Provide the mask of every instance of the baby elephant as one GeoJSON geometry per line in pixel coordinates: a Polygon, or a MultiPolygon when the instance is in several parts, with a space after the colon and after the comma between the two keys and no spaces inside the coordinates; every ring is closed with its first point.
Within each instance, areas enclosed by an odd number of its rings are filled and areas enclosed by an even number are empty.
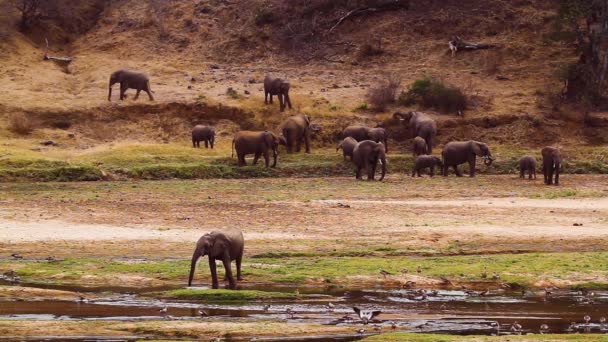
{"type": "Polygon", "coordinates": [[[532,178],[536,179],[536,159],[532,156],[527,155],[521,158],[519,162],[520,176],[521,179],[525,178],[525,172],[528,172],[529,179],[533,179],[532,178]]]}
{"type": "Polygon", "coordinates": [[[127,97],[125,94],[128,89],[136,89],[137,91],[134,100],[138,100],[137,99],[139,95],[142,90],[148,94],[150,101],[154,100],[150,86],[149,78],[146,74],[127,70],[119,70],[113,73],[112,72],[109,82],[109,86],[108,101],[111,101],[112,87],[115,83],[120,83],[120,101],[127,97]]]}
{"type": "Polygon", "coordinates": [[[412,178],[417,174],[418,177],[421,177],[421,170],[426,168],[430,168],[430,176],[433,177],[435,173],[435,166],[442,170],[443,164],[441,158],[435,156],[427,155],[421,155],[415,158],[412,174],[412,178]]]}
{"type": "Polygon", "coordinates": [[[353,151],[356,145],[357,145],[357,141],[354,138],[350,137],[346,137],[338,146],[336,149],[337,152],[340,148],[343,150],[343,156],[345,161],[347,156],[349,156],[351,161],[352,161],[353,157],[353,151]]]}
{"type": "Polygon", "coordinates": [[[413,144],[413,155],[416,156],[423,155],[427,154],[428,150],[428,146],[426,142],[422,137],[418,136],[417,135],[414,139],[413,144]]]}
{"type": "Polygon", "coordinates": [[[215,128],[210,126],[200,125],[196,125],[192,131],[192,143],[194,148],[200,148],[200,142],[203,141],[205,146],[205,148],[209,148],[209,144],[212,150],[214,147],[215,132],[215,128]]]}
{"type": "Polygon", "coordinates": [[[213,231],[204,235],[198,240],[192,257],[188,285],[191,286],[197,261],[201,257],[208,255],[210,271],[212,278],[212,288],[215,289],[219,288],[216,266],[216,260],[222,260],[225,270],[225,280],[228,280],[230,289],[236,289],[236,284],[231,269],[231,261],[236,260],[237,276],[237,280],[242,280],[241,269],[241,265],[244,248],[244,240],[242,232],[237,229],[229,229],[221,231],[213,231]]]}

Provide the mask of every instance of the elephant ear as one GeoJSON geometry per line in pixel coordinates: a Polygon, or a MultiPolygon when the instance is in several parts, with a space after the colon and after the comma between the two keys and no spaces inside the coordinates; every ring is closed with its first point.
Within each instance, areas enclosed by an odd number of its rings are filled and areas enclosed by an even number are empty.
{"type": "Polygon", "coordinates": [[[479,156],[483,155],[482,154],[480,143],[475,141],[471,141],[471,149],[473,153],[479,156]]]}
{"type": "Polygon", "coordinates": [[[210,241],[211,245],[209,249],[209,255],[215,257],[222,256],[224,252],[225,251],[229,248],[229,244],[228,240],[224,234],[220,233],[216,233],[211,237],[210,241]]]}
{"type": "Polygon", "coordinates": [[[270,132],[266,131],[265,131],[263,135],[264,141],[268,148],[273,148],[273,145],[275,138],[274,134],[270,132]]]}

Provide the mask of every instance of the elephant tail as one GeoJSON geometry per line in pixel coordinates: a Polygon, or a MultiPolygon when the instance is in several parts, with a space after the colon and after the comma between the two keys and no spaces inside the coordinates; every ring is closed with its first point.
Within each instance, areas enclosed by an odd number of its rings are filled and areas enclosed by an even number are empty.
{"type": "Polygon", "coordinates": [[[234,158],[234,151],[235,141],[233,138],[232,143],[232,153],[231,158],[234,158]]]}

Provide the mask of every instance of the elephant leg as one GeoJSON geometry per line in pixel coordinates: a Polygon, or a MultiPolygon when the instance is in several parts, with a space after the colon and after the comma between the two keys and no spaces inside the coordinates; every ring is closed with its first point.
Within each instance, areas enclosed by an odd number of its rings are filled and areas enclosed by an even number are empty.
{"type": "Polygon", "coordinates": [[[473,158],[473,159],[469,161],[469,176],[471,177],[475,177],[476,173],[476,165],[475,158],[473,158]]]}
{"type": "Polygon", "coordinates": [[[278,96],[280,106],[280,110],[282,113],[285,109],[285,107],[284,98],[282,94],[278,94],[277,96],[278,96]]]}
{"type": "Polygon", "coordinates": [[[245,155],[241,153],[236,154],[238,155],[239,166],[246,166],[247,164],[246,165],[245,155]]]}
{"type": "Polygon", "coordinates": [[[213,289],[217,289],[219,288],[219,284],[217,276],[216,262],[214,258],[210,257],[209,258],[209,265],[210,271],[212,278],[212,287],[213,289]]]}
{"type": "Polygon", "coordinates": [[[146,93],[148,94],[149,98],[150,101],[154,101],[154,98],[150,90],[151,89],[145,89],[146,93]]]}
{"type": "Polygon", "coordinates": [[[357,166],[356,169],[355,173],[356,175],[356,179],[359,180],[361,179],[361,167],[357,166]]]}
{"type": "Polygon", "coordinates": [[[285,106],[285,102],[289,108],[290,109],[292,109],[292,106],[289,95],[290,94],[286,93],[284,95],[284,104],[285,106]]]}
{"type": "Polygon", "coordinates": [[[242,281],[243,279],[241,271],[241,269],[242,259],[243,254],[242,250],[238,257],[237,255],[236,261],[237,273],[237,280],[242,281]]]}
{"type": "Polygon", "coordinates": [[[196,148],[196,140],[194,139],[192,139],[192,142],[193,148],[196,148]]]}
{"type": "Polygon", "coordinates": [[[371,180],[375,180],[375,175],[377,168],[377,161],[372,165],[370,175],[371,173],[371,180]]]}
{"type": "Polygon", "coordinates": [[[252,165],[257,165],[258,159],[260,158],[261,154],[260,152],[256,152],[254,156],[253,162],[252,165]]]}
{"type": "Polygon", "coordinates": [[[301,139],[297,139],[296,144],[296,151],[297,153],[301,152],[301,139]]]}
{"type": "Polygon", "coordinates": [[[270,100],[269,103],[272,104],[273,104],[273,94],[271,93],[269,93],[270,100]]]}
{"type": "Polygon", "coordinates": [[[555,181],[554,183],[556,186],[559,185],[559,168],[556,168],[555,171],[555,181]]]}
{"type": "Polygon", "coordinates": [[[232,274],[231,267],[231,261],[229,256],[227,252],[226,252],[222,259],[223,264],[225,269],[225,276],[227,279],[229,283],[229,288],[231,289],[235,289],[236,287],[236,283],[232,274]]]}
{"type": "Polygon", "coordinates": [[[126,85],[123,85],[123,83],[121,83],[120,88],[120,100],[124,100],[126,98],[126,94],[125,94],[127,90],[128,89],[126,85]]]}
{"type": "Polygon", "coordinates": [[[448,175],[448,169],[449,167],[447,163],[442,167],[442,175],[445,177],[449,176],[448,175]]]}
{"type": "Polygon", "coordinates": [[[521,179],[525,178],[525,173],[523,168],[521,168],[520,171],[520,177],[521,179]]]}
{"type": "Polygon", "coordinates": [[[137,89],[136,94],[134,98],[134,100],[137,100],[141,91],[141,89],[137,89]]]}
{"type": "Polygon", "coordinates": [[[263,154],[265,162],[265,167],[268,168],[270,164],[269,163],[270,159],[269,158],[269,153],[270,152],[267,151],[263,152],[263,154]]]}
{"type": "Polygon", "coordinates": [[[266,91],[264,92],[265,94],[265,98],[264,103],[267,104],[268,104],[268,94],[270,94],[266,91]]]}
{"type": "Polygon", "coordinates": [[[458,170],[458,166],[457,165],[453,165],[453,168],[457,177],[461,177],[463,176],[459,169],[458,170]]]}
{"type": "Polygon", "coordinates": [[[206,140],[204,141],[205,147],[206,148],[208,148],[208,140],[206,140]]]}
{"type": "MultiPolygon", "coordinates": [[[[311,136],[310,131],[308,128],[305,132],[304,137],[305,146],[306,150],[305,152],[307,153],[311,153],[310,144],[311,136]]],[[[291,109],[291,104],[290,107],[291,109]]]]}
{"type": "Polygon", "coordinates": [[[210,140],[210,148],[213,149],[214,147],[214,140],[210,140]]]}
{"type": "Polygon", "coordinates": [[[435,171],[435,167],[433,166],[431,166],[430,171],[430,176],[431,178],[434,177],[435,171]]]}

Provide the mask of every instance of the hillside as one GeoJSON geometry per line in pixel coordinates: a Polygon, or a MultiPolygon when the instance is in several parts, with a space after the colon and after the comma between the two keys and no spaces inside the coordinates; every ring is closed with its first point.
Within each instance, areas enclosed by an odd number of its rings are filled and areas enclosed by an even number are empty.
{"type": "MultiPolygon", "coordinates": [[[[0,48],[3,60],[0,69],[0,138],[5,140],[5,153],[36,150],[40,140],[49,139],[60,142],[59,148],[42,148],[49,156],[63,160],[108,149],[116,144],[167,143],[187,145],[191,125],[201,122],[216,123],[226,141],[238,128],[274,129],[286,115],[297,112],[307,113],[324,128],[316,143],[331,146],[342,128],[351,123],[384,124],[397,144],[408,144],[406,131],[390,117],[395,110],[423,110],[438,118],[440,143],[458,139],[476,139],[499,145],[535,149],[548,143],[570,148],[588,148],[603,156],[606,150],[593,147],[608,140],[604,127],[583,127],[581,109],[573,105],[556,106],[556,97],[563,85],[556,75],[560,66],[576,60],[575,47],[571,42],[552,39],[557,10],[553,1],[535,0],[451,1],[409,2],[409,6],[350,17],[332,29],[340,19],[359,4],[378,5],[383,0],[356,2],[259,0],[255,1],[145,1],[119,0],[102,6],[100,1],[89,0],[69,14],[79,18],[77,28],[65,26],[65,19],[47,18],[37,27],[24,34],[17,31],[18,13],[5,1],[1,2],[5,15],[0,22],[5,41],[0,48]],[[391,105],[380,113],[365,105],[368,90],[391,74],[399,76],[403,91],[415,80],[425,76],[438,78],[463,90],[470,100],[463,117],[416,106],[391,105]],[[107,85],[109,74],[121,67],[148,72],[157,101],[149,102],[144,95],[135,103],[131,97],[121,104],[115,88],[113,102],[107,102],[107,85]],[[263,105],[262,79],[267,72],[288,78],[292,85],[293,110],[281,114],[277,106],[263,105]],[[500,48],[450,55],[446,42],[455,34],[468,41],[495,43],[500,48]],[[24,112],[35,131],[25,137],[8,130],[10,115],[24,112]],[[50,55],[75,57],[66,74],[60,66],[42,60],[45,35],[51,40],[50,55]],[[228,87],[236,90],[236,96],[226,95],[228,87]]],[[[605,124],[600,117],[598,126],[605,124]]]]}

